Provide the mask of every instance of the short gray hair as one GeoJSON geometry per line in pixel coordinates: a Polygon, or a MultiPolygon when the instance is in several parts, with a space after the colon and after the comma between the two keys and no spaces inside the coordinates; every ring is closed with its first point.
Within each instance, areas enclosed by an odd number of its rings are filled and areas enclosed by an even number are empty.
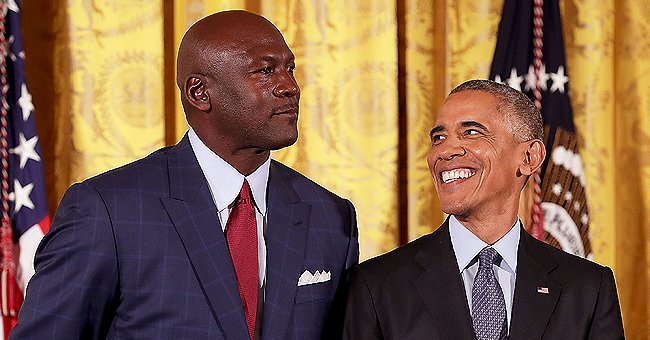
{"type": "Polygon", "coordinates": [[[488,93],[496,96],[503,105],[498,105],[497,110],[505,115],[509,123],[508,129],[512,134],[516,141],[521,142],[538,139],[543,141],[544,134],[541,114],[530,99],[523,93],[507,85],[490,80],[480,79],[473,79],[465,82],[459,85],[450,92],[450,95],[456,93],[466,91],[478,91],[488,93]]]}

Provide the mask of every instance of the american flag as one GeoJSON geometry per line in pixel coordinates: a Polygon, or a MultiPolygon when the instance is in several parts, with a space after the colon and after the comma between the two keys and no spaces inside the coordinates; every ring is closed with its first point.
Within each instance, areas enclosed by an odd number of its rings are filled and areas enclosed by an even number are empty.
{"type": "Polygon", "coordinates": [[[529,95],[541,111],[545,127],[545,138],[547,157],[541,169],[541,184],[536,188],[539,213],[534,213],[531,233],[538,238],[566,251],[584,257],[591,258],[591,246],[589,234],[589,214],[585,189],[585,180],[582,160],[579,153],[569,95],[569,79],[566,64],[559,5],[559,0],[505,0],[498,34],[496,47],[490,74],[490,79],[506,84],[529,95]]]}
{"type": "Polygon", "coordinates": [[[36,131],[34,117],[34,107],[25,80],[24,56],[20,14],[20,0],[1,0],[0,5],[0,49],[2,53],[0,64],[0,73],[2,100],[0,122],[0,141],[2,160],[1,175],[2,191],[2,225],[0,229],[0,245],[2,252],[2,274],[0,278],[2,287],[0,298],[4,328],[0,327],[2,338],[7,338],[17,319],[17,315],[27,283],[33,274],[33,259],[36,248],[45,233],[49,230],[50,222],[47,206],[41,148],[36,131]]]}

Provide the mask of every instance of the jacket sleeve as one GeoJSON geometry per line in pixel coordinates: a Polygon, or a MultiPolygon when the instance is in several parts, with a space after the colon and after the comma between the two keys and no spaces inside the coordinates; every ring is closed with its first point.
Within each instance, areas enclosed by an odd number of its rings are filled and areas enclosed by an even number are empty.
{"type": "Polygon", "coordinates": [[[346,200],[349,209],[350,221],[350,238],[346,260],[346,270],[348,270],[359,262],[359,252],[358,231],[356,215],[355,209],[353,205],[350,201],[346,200]]]}
{"type": "Polygon", "coordinates": [[[336,292],[331,305],[327,321],[322,334],[322,339],[340,339],[343,327],[343,318],[346,306],[346,301],[349,283],[348,284],[349,273],[354,266],[358,264],[359,258],[358,230],[357,226],[356,213],[353,205],[350,201],[345,200],[348,211],[344,213],[350,217],[346,220],[349,222],[345,229],[349,232],[349,238],[345,264],[336,292]]]}
{"type": "Polygon", "coordinates": [[[361,339],[366,340],[383,339],[381,331],[378,317],[370,288],[361,268],[357,267],[350,273],[350,285],[345,312],[343,328],[343,339],[350,340],[361,339]]]}
{"type": "Polygon", "coordinates": [[[105,338],[114,315],[116,297],[118,290],[118,266],[115,243],[109,214],[105,202],[97,191],[88,184],[74,184],[64,195],[50,229],[38,247],[35,258],[35,273],[28,285],[25,300],[20,311],[17,325],[10,335],[10,339],[90,339],[105,338]]]}
{"type": "Polygon", "coordinates": [[[621,312],[615,283],[613,274],[610,268],[605,267],[602,272],[596,307],[594,313],[589,332],[589,339],[624,339],[624,333],[621,312]]]}

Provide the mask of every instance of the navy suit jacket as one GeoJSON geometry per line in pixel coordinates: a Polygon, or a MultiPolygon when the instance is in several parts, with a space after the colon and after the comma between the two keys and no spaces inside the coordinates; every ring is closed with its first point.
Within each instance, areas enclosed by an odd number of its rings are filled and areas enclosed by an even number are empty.
{"type": "MultiPolygon", "coordinates": [[[[76,184],[69,188],[59,206],[50,231],[39,245],[35,260],[36,273],[29,283],[17,326],[11,333],[11,339],[244,339],[249,337],[232,262],[208,185],[186,137],[175,146],[161,149],[143,159],[76,184]]],[[[331,193],[290,168],[272,160],[270,165],[266,239],[267,253],[267,272],[261,338],[266,339],[318,339],[324,331],[336,331],[331,312],[336,310],[344,283],[344,271],[358,261],[358,242],[355,211],[350,202],[331,193]],[[323,283],[298,286],[298,278],[305,271],[331,271],[331,280],[323,283]]]]}
{"type": "MultiPolygon", "coordinates": [[[[374,339],[475,339],[470,312],[461,275],[457,264],[450,237],[448,224],[446,221],[438,230],[391,252],[360,264],[352,273],[344,326],[344,339],[374,339]]],[[[608,268],[564,252],[535,239],[522,229],[520,238],[512,316],[509,339],[623,339],[622,319],[612,271],[608,268]],[[538,292],[538,287],[548,288],[548,294],[538,292]]]]}

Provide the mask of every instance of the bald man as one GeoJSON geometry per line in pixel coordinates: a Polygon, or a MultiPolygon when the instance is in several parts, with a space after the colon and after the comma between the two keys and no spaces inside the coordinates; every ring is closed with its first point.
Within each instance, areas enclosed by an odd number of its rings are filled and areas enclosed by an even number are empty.
{"type": "Polygon", "coordinates": [[[293,145],[298,137],[297,125],[300,90],[294,76],[294,56],[276,27],[263,17],[244,11],[218,12],[199,21],[187,31],[179,48],[177,82],[190,130],[177,145],[158,150],[147,157],[69,187],[59,207],[50,230],[40,245],[35,260],[36,273],[30,282],[17,325],[10,337],[14,339],[307,339],[338,336],[338,308],[343,305],[345,271],[359,260],[355,210],[350,202],[331,193],[295,171],[270,158],[270,151],[293,145]]]}

